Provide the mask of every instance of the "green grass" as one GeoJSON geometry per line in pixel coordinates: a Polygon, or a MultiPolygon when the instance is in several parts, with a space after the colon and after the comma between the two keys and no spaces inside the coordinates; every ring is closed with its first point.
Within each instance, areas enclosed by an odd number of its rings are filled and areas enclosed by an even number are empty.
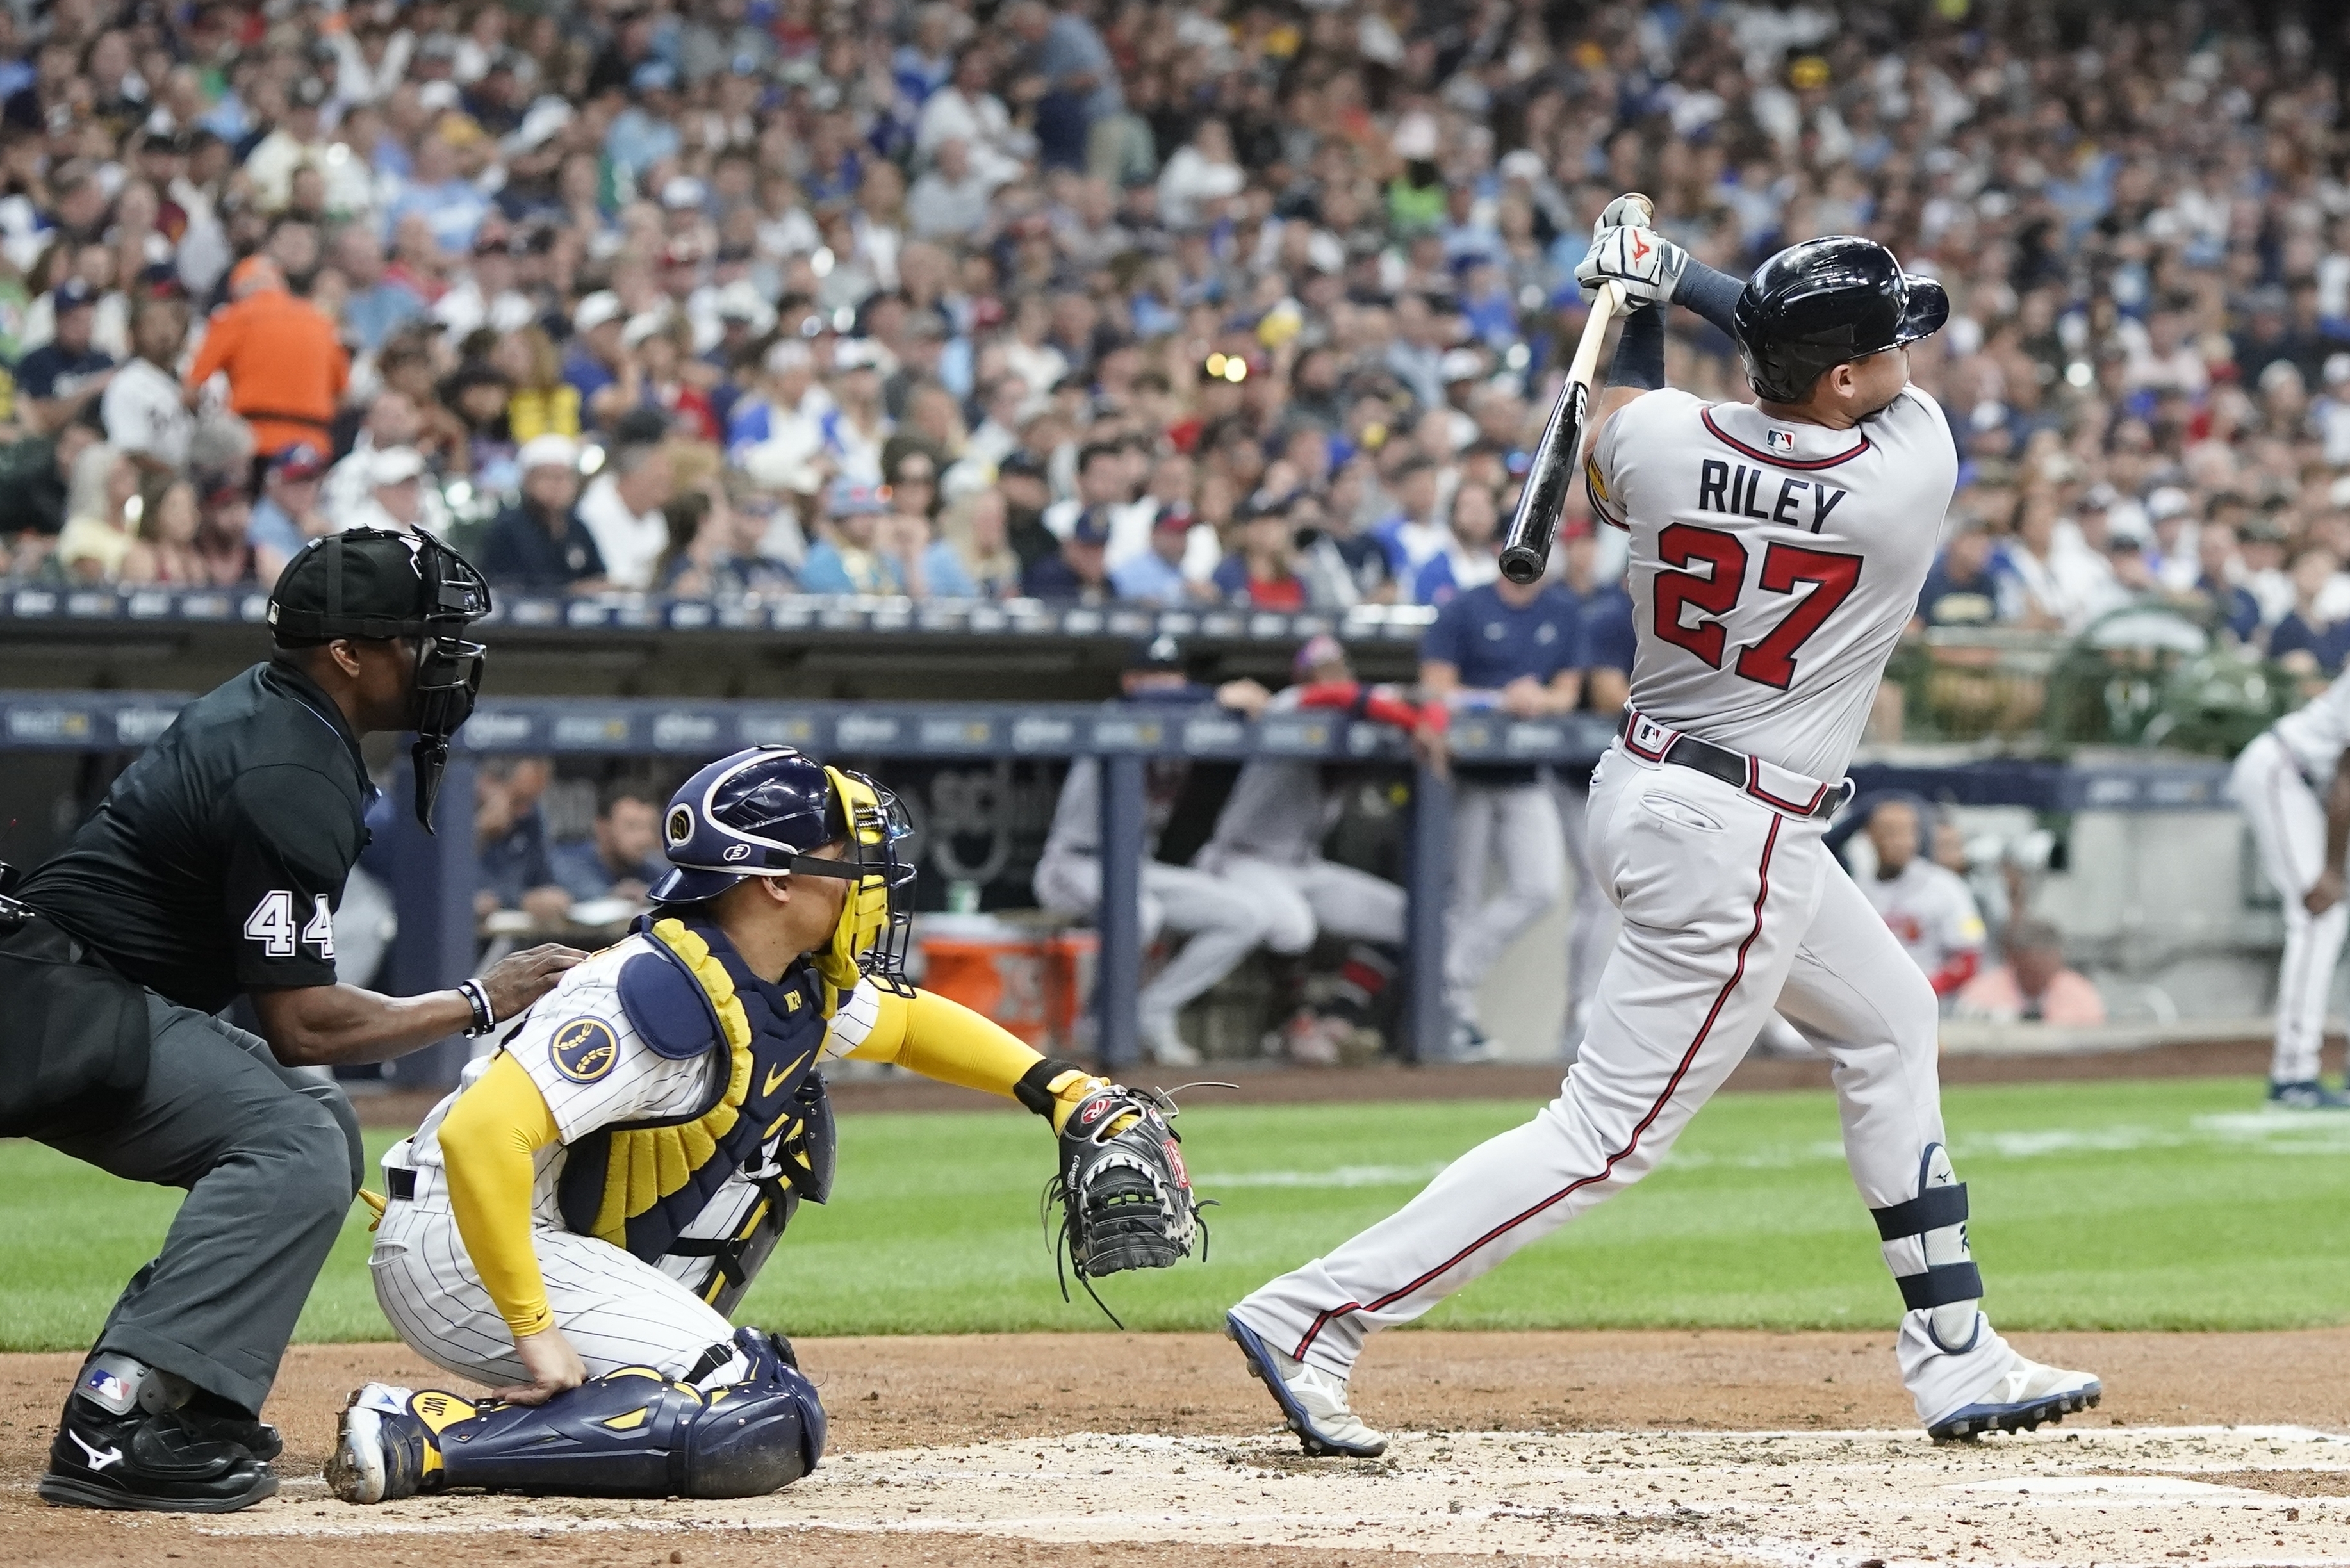
{"type": "MultiPolygon", "coordinates": [[[[1960,1172],[1974,1199],[1973,1239],[2002,1328],[2273,1329],[2350,1321],[2350,1249],[2334,1246],[2350,1189],[2350,1118],[2262,1114],[2251,1080],[2191,1079],[1950,1090],[1945,1105],[1960,1172]]],[[[1426,1320],[1433,1326],[1513,1328],[1624,1326],[1886,1327],[1898,1313],[1870,1227],[1846,1175],[1829,1094],[1726,1096],[1703,1111],[1660,1170],[1460,1294],[1426,1320]]],[[[1085,1297],[1063,1304],[1035,1214],[1050,1147],[1034,1117],[983,1115],[867,1115],[844,1118],[837,1196],[827,1209],[805,1208],[739,1316],[807,1334],[1107,1328],[1085,1297]]],[[[1450,1157],[1525,1117],[1532,1106],[1488,1102],[1221,1108],[1203,1092],[1179,1124],[1201,1191],[1219,1199],[1210,1262],[1107,1281],[1103,1293],[1134,1328],[1209,1329],[1232,1300],[1393,1210],[1450,1157]]],[[[0,1145],[0,1349],[62,1349],[87,1345],[119,1285],[157,1246],[178,1195],[117,1182],[33,1144],[0,1145]]],[[[358,1209],[301,1320],[305,1339],[390,1338],[365,1277],[366,1215],[358,1209]]]]}

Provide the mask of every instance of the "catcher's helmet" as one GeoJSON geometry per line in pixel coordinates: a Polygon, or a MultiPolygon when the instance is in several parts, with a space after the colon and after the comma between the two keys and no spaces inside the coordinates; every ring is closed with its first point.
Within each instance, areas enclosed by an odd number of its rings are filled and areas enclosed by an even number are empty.
{"type": "Polygon", "coordinates": [[[904,989],[903,965],[915,867],[899,859],[899,846],[911,829],[898,797],[863,774],[819,763],[792,746],[764,745],[733,753],[702,768],[673,794],[663,819],[664,847],[674,868],[648,895],[659,904],[693,903],[716,898],[747,877],[809,874],[853,882],[832,947],[816,957],[827,980],[845,990],[861,971],[893,989],[904,989]],[[813,853],[836,842],[847,846],[838,859],[813,853]]]}
{"type": "Polygon", "coordinates": [[[1939,281],[1904,272],[1891,252],[1873,240],[1841,234],[1805,241],[1783,250],[1765,262],[1746,283],[1734,309],[1735,337],[1749,381],[1763,400],[1790,404],[1804,402],[1819,376],[1834,367],[1920,338],[1940,328],[1949,315],[1949,298],[1939,281]]]}

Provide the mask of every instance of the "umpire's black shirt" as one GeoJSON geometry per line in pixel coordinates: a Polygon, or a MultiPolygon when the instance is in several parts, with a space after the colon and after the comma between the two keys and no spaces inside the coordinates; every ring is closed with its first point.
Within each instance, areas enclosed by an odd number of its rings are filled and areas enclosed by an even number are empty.
{"type": "Polygon", "coordinates": [[[354,736],[338,707],[311,680],[289,664],[257,665],[185,708],[168,730],[122,774],[67,848],[31,875],[18,895],[76,936],[127,977],[182,1005],[214,1013],[244,990],[334,984],[332,912],[367,836],[362,816],[373,793],[354,736]]]}

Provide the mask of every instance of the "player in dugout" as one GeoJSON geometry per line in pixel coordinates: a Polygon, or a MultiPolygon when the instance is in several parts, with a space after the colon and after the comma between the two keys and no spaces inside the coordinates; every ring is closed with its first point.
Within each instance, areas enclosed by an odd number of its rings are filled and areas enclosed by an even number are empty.
{"type": "Polygon", "coordinates": [[[671,798],[662,825],[671,871],[650,891],[656,907],[625,939],[575,968],[384,1161],[390,1197],[369,1263],[380,1303],[408,1345],[442,1367],[497,1390],[486,1402],[370,1383],[351,1397],[327,1473],[337,1496],[362,1504],[458,1488],[578,1495],[718,1498],[762,1494],[797,1480],[819,1460],[827,1418],[786,1339],[729,1320],[802,1199],[823,1202],[832,1185],[835,1135],[818,1064],[833,1055],[894,1063],[933,1079],[1013,1098],[1048,1120],[1061,1139],[1054,1191],[1064,1202],[1071,1261],[1081,1278],[1175,1262],[1197,1237],[1196,1209],[1162,1105],[1035,1052],[987,1019],[904,980],[912,867],[898,858],[907,820],[895,797],[862,775],[823,765],[788,746],[737,752],[700,770],[671,798]]]}
{"type": "Polygon", "coordinates": [[[553,945],[514,955],[458,989],[393,998],[338,982],[334,923],[374,793],[358,742],[367,732],[413,732],[414,810],[427,827],[451,738],[471,713],[486,655],[465,633],[491,607],[487,586],[460,556],[426,537],[358,529],[311,542],[286,566],[268,601],[275,654],[194,702],[120,777],[64,850],[31,874],[0,923],[0,1136],[26,1136],[124,1179],[187,1189],[159,1254],[134,1276],[109,1315],[68,1399],[38,1492],[51,1505],[201,1512],[236,1511],[275,1494],[281,1436],[259,1418],[298,1314],[339,1232],[364,1164],[359,1126],[326,1066],[385,1060],[522,1012],[583,954],[553,945]],[[216,1016],[242,993],[259,1017],[258,1037],[216,1016]]]}

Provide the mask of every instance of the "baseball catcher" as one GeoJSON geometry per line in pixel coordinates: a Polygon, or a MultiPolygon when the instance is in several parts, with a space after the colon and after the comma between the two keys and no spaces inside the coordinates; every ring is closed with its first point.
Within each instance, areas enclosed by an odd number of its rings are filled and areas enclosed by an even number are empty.
{"type": "Polygon", "coordinates": [[[835,1128],[817,1064],[828,1055],[895,1063],[933,1079],[1013,1097],[1050,1120],[1062,1143],[1055,1178],[1071,1257],[1081,1278],[1176,1262],[1199,1236],[1196,1204],[1160,1103],[1038,1054],[988,1020],[903,978],[913,867],[899,857],[907,821],[895,797],[868,779],[782,747],[760,747],[708,764],[673,795],[663,826],[671,872],[650,891],[657,908],[624,939],[571,971],[384,1162],[389,1196],[369,1264],[380,1303],[405,1342],[435,1364],[497,1390],[486,1401],[369,1384],[351,1397],[327,1473],[338,1496],[360,1504],[459,1487],[577,1495],[719,1498],[762,1494],[803,1476],[821,1457],[827,1417],[785,1340],[728,1320],[802,1200],[824,1202],[834,1177],[835,1128]]]}

